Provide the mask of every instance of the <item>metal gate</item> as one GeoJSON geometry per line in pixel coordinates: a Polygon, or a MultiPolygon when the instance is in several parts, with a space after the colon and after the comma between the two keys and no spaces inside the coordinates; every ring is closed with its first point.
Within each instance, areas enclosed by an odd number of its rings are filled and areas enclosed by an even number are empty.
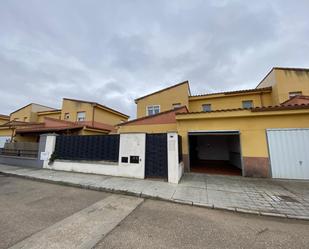
{"type": "Polygon", "coordinates": [[[167,178],[168,176],[168,170],[167,147],[167,134],[165,133],[162,133],[158,134],[146,134],[146,147],[145,170],[145,177],[148,178],[167,178]]]}
{"type": "Polygon", "coordinates": [[[309,145],[309,129],[267,129],[267,135],[271,165],[272,177],[275,178],[298,179],[309,179],[309,155],[308,151],[309,145]]]}

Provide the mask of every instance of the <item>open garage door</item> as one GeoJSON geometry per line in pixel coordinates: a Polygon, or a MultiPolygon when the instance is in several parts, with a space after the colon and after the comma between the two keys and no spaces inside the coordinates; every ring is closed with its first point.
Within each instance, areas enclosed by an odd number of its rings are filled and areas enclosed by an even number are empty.
{"type": "Polygon", "coordinates": [[[234,175],[242,176],[242,161],[240,145],[240,135],[238,131],[192,131],[188,133],[189,138],[190,168],[190,172],[204,173],[211,174],[234,175]]]}
{"type": "Polygon", "coordinates": [[[309,179],[309,129],[267,129],[267,135],[272,175],[273,178],[291,179],[309,179]]]}

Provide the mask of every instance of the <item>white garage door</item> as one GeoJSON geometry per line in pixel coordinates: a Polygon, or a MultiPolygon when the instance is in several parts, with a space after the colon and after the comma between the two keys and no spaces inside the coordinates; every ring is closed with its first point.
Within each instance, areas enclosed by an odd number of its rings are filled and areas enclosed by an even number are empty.
{"type": "Polygon", "coordinates": [[[309,129],[270,129],[272,130],[267,130],[267,134],[269,150],[271,164],[272,176],[274,178],[297,179],[309,179],[309,129]]]}

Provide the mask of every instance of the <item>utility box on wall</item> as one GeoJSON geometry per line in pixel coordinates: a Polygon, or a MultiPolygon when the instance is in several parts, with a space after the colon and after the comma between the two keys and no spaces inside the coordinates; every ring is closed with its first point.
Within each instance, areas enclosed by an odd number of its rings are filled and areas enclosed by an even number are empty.
{"type": "Polygon", "coordinates": [[[119,161],[119,165],[122,166],[139,166],[144,169],[143,170],[144,172],[145,162],[145,147],[146,135],[141,133],[137,133],[135,134],[120,134],[120,138],[119,161]]]}

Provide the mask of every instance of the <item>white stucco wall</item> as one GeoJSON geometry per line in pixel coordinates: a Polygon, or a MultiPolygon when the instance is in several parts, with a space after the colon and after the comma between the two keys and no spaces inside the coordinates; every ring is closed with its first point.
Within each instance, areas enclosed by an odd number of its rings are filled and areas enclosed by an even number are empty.
{"type": "Polygon", "coordinates": [[[167,140],[168,156],[168,182],[171,183],[178,184],[183,174],[184,167],[183,163],[179,163],[178,142],[178,134],[176,133],[169,133],[167,134],[168,138],[167,140]]]}
{"type": "MultiPolygon", "coordinates": [[[[85,173],[101,174],[106,175],[128,177],[144,179],[145,173],[145,141],[146,137],[145,134],[121,134],[120,137],[119,160],[118,163],[113,163],[100,161],[100,162],[79,161],[75,161],[55,160],[52,164],[48,164],[49,159],[44,161],[44,168],[56,170],[71,171],[85,173]],[[130,163],[130,156],[139,156],[139,161],[137,164],[133,163],[130,163]],[[122,157],[128,157],[128,163],[122,163],[121,160],[122,157]]],[[[54,150],[55,144],[55,136],[49,137],[47,139],[45,152],[51,155],[54,150]]]]}
{"type": "Polygon", "coordinates": [[[56,140],[57,135],[55,134],[48,134],[44,135],[40,135],[42,136],[46,136],[45,149],[42,154],[42,151],[40,156],[39,154],[39,158],[44,161],[43,164],[43,168],[48,168],[49,165],[48,164],[50,158],[53,152],[54,152],[56,140]]]}
{"type": "MultiPolygon", "coordinates": [[[[46,138],[46,144],[44,154],[44,162],[43,167],[47,169],[87,173],[99,174],[106,175],[127,177],[143,179],[145,178],[145,161],[146,139],[146,134],[142,133],[132,133],[128,134],[120,134],[120,138],[119,159],[117,163],[113,163],[101,161],[100,162],[80,161],[76,161],[56,160],[51,164],[49,166],[49,160],[55,148],[56,136],[54,135],[48,135],[46,138]],[[138,163],[130,163],[130,156],[138,156],[139,158],[138,163]],[[122,157],[128,157],[128,162],[126,163],[121,161],[122,157]]],[[[168,133],[167,145],[168,149],[168,182],[171,183],[178,184],[184,172],[184,167],[183,162],[179,163],[178,150],[178,137],[177,133],[168,133]]]]}

